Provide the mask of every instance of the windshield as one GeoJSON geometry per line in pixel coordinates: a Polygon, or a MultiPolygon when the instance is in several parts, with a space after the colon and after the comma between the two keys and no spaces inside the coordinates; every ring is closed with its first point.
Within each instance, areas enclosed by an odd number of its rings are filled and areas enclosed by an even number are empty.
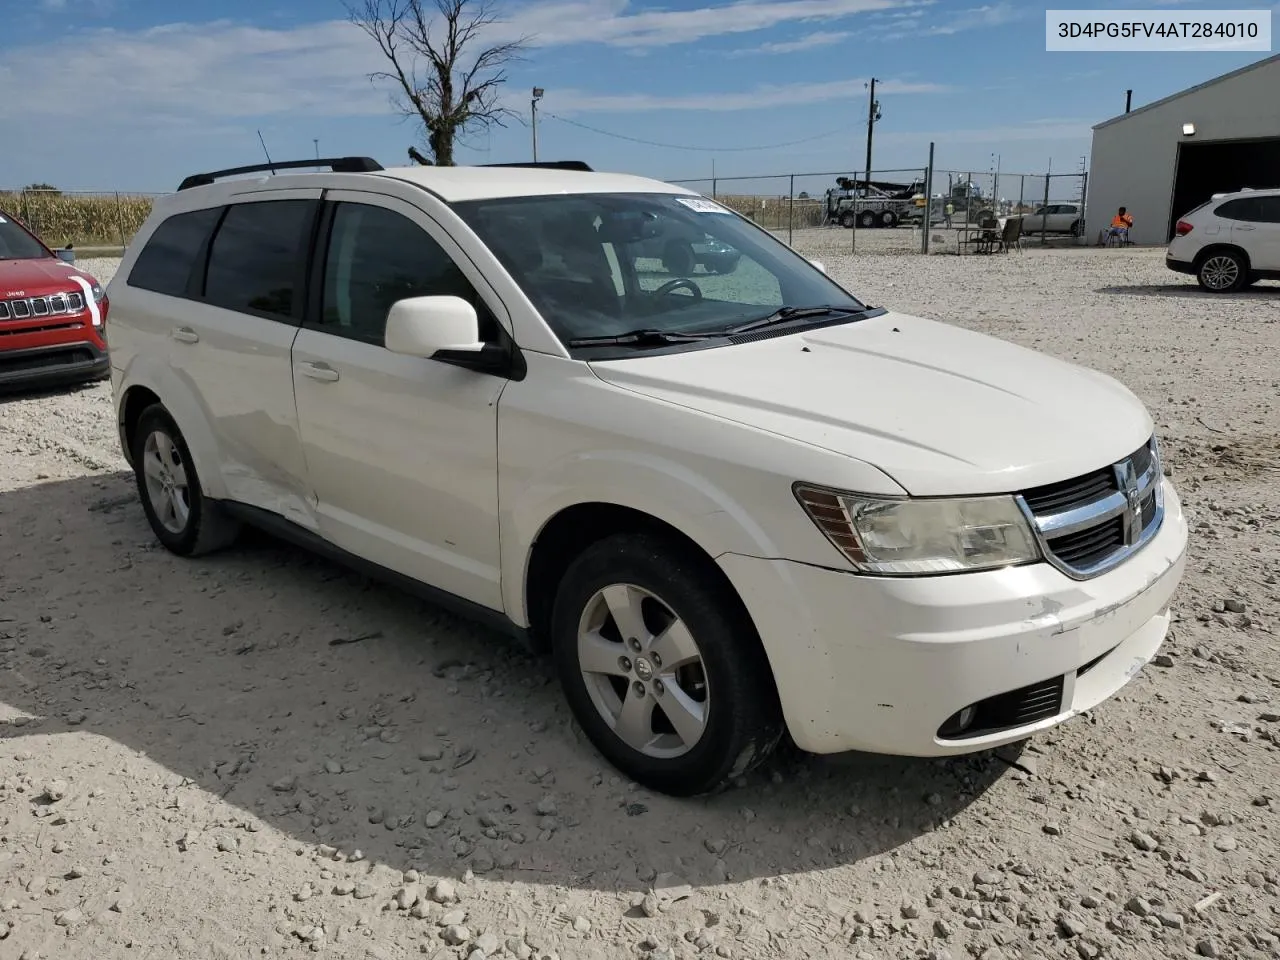
{"type": "Polygon", "coordinates": [[[24,229],[0,211],[0,260],[11,259],[44,259],[50,256],[48,251],[24,229]]]}
{"type": "Polygon", "coordinates": [[[719,331],[766,318],[783,308],[831,307],[841,312],[863,311],[865,307],[783,243],[719,205],[699,197],[641,193],[560,195],[468,201],[453,206],[501,261],[563,342],[617,336],[640,329],[671,334],[694,334],[719,331]]]}

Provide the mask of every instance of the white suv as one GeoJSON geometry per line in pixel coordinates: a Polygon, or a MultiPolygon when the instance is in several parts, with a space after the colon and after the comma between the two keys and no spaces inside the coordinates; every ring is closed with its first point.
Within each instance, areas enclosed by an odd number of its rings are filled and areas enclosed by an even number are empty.
{"type": "Polygon", "coordinates": [[[1096,705],[1124,686],[1162,645],[1183,563],[1188,530],[1142,403],[1113,379],[995,339],[865,304],[768,232],[710,200],[663,182],[578,168],[380,168],[373,160],[345,158],[326,171],[240,179],[201,174],[158,202],[111,283],[113,387],[122,442],[154,533],[170,551],[191,556],[229,543],[246,522],[395,579],[552,652],[573,713],[602,754],[634,780],[678,796],[711,790],[757,765],[786,731],[806,751],[951,756],[1026,738],[1096,705]],[[647,240],[697,235],[736,257],[732,269],[710,270],[685,257],[670,275],[647,240]]]}
{"type": "Polygon", "coordinates": [[[1238,291],[1261,279],[1280,280],[1280,190],[1243,190],[1238,192],[1216,195],[1178,220],[1166,254],[1166,265],[1174,271],[1195,275],[1203,288],[1214,293],[1238,291]]]}

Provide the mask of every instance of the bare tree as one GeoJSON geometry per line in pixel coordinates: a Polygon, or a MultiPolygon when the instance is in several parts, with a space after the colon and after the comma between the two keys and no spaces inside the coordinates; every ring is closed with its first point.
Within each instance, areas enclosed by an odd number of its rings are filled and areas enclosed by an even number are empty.
{"type": "MultiPolygon", "coordinates": [[[[347,5],[349,19],[377,43],[390,68],[370,75],[371,80],[390,80],[397,88],[396,103],[406,116],[422,124],[430,163],[443,166],[454,165],[454,141],[471,129],[505,126],[504,120],[516,114],[499,104],[499,89],[506,80],[506,67],[519,57],[529,38],[522,38],[485,47],[472,56],[472,49],[484,42],[491,27],[500,23],[489,0],[363,0],[356,6],[347,5]]],[[[428,159],[410,147],[410,157],[421,162],[428,159]]]]}

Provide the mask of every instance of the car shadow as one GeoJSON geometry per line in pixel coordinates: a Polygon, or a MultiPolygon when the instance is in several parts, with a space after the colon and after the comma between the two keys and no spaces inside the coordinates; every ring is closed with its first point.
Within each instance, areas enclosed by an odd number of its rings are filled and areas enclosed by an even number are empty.
{"type": "Polygon", "coordinates": [[[159,548],[142,514],[130,473],[116,473],[0,492],[0,717],[0,738],[10,756],[26,735],[88,734],[109,738],[293,838],[394,867],[457,876],[469,869],[488,877],[606,890],[636,889],[663,872],[700,886],[846,865],[899,847],[959,813],[1009,770],[1009,753],[933,761],[853,755],[819,758],[788,751],[736,788],[708,798],[681,801],[652,793],[615,775],[573,724],[549,663],[529,656],[513,643],[416,599],[262,535],[251,534],[232,550],[190,561],[159,548]]]}
{"type": "Polygon", "coordinates": [[[1114,285],[1097,288],[1096,293],[1148,297],[1152,296],[1185,299],[1240,302],[1247,301],[1266,303],[1280,303],[1280,286],[1255,286],[1243,291],[1232,293],[1209,293],[1193,283],[1150,285],[1114,285]]]}
{"type": "Polygon", "coordinates": [[[72,381],[34,386],[24,386],[20,384],[0,385],[0,405],[13,402],[37,400],[53,397],[74,395],[78,393],[90,391],[108,381],[107,377],[84,381],[72,381]]]}

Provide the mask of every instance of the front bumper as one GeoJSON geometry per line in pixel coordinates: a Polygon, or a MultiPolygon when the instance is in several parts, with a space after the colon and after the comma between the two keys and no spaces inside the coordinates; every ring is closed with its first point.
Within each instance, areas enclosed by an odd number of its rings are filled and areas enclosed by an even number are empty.
{"type": "Polygon", "coordinates": [[[1117,692],[1152,658],[1168,632],[1170,600],[1182,576],[1188,534],[1179,499],[1170,484],[1163,480],[1166,511],[1161,530],[1146,547],[1115,569],[1092,580],[1074,581],[1045,563],[980,573],[928,578],[874,578],[792,562],[725,555],[719,561],[752,615],[773,669],[789,731],[800,748],[817,754],[854,750],[912,756],[942,756],[972,752],[1019,740],[1090,709],[1117,692]],[[961,711],[977,704],[976,723],[963,733],[943,729],[961,711]]]}
{"type": "Polygon", "coordinates": [[[110,362],[108,352],[89,339],[9,350],[0,349],[0,388],[27,388],[65,384],[104,378],[110,374],[110,362]]]}
{"type": "Polygon", "coordinates": [[[1194,264],[1186,261],[1179,260],[1167,254],[1165,262],[1167,268],[1179,273],[1194,275],[1196,271],[1194,264]]]}

